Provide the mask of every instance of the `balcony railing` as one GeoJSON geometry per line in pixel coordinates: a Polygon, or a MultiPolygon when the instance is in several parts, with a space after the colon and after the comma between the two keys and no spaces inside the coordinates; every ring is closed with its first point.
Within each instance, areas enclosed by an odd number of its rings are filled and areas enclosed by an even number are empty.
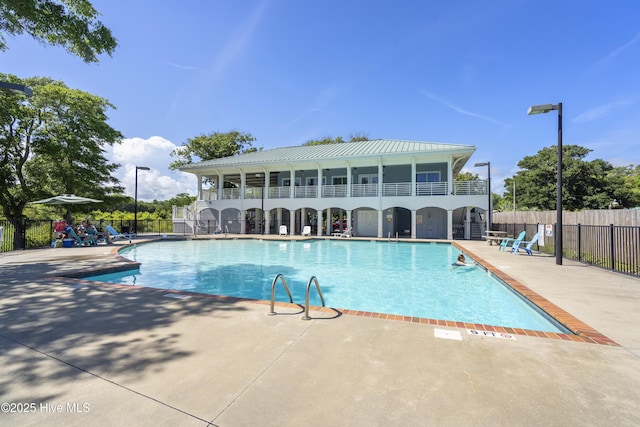
{"type": "Polygon", "coordinates": [[[411,196],[411,183],[384,183],[383,186],[383,197],[406,196],[411,196]]]}
{"type": "Polygon", "coordinates": [[[295,193],[295,198],[316,198],[317,196],[317,186],[297,186],[296,185],[294,195],[295,193]]]}
{"type": "MultiPolygon", "coordinates": [[[[415,182],[415,196],[437,196],[452,195],[456,196],[487,195],[487,180],[477,180],[475,181],[454,181],[451,186],[446,182],[415,182]]],[[[321,186],[297,186],[293,188],[293,198],[317,198],[319,189],[321,189],[321,197],[328,198],[347,197],[347,185],[325,185],[321,186]]],[[[291,198],[291,186],[282,186],[280,187],[269,187],[267,193],[263,187],[247,187],[244,192],[244,199],[261,199],[268,194],[269,199],[291,198]]],[[[399,183],[382,183],[382,197],[412,196],[410,181],[399,183]]],[[[378,183],[371,184],[351,184],[350,197],[378,197],[378,183]]],[[[222,195],[222,199],[240,199],[242,189],[236,188],[224,188],[222,195]]],[[[211,200],[215,200],[215,193],[205,193],[211,200]]]]}
{"type": "Polygon", "coordinates": [[[291,188],[290,186],[283,186],[281,187],[270,187],[269,190],[269,198],[271,199],[290,198],[290,194],[291,188]]]}
{"type": "Polygon", "coordinates": [[[239,188],[224,188],[223,191],[223,199],[240,199],[241,192],[239,188]]]}
{"type": "Polygon", "coordinates": [[[416,185],[416,195],[419,196],[445,195],[447,194],[448,184],[447,182],[417,182],[416,185]]]}
{"type": "Polygon", "coordinates": [[[322,197],[325,198],[342,197],[346,197],[347,193],[347,185],[325,185],[321,187],[322,189],[322,197]]]}
{"type": "Polygon", "coordinates": [[[247,187],[245,193],[245,199],[262,199],[263,197],[263,188],[259,187],[247,187]]]}
{"type": "Polygon", "coordinates": [[[378,184],[353,184],[351,188],[351,197],[377,197],[378,193],[378,184]]]}
{"type": "Polygon", "coordinates": [[[453,195],[487,195],[487,180],[477,180],[475,181],[454,181],[454,188],[453,195]]]}

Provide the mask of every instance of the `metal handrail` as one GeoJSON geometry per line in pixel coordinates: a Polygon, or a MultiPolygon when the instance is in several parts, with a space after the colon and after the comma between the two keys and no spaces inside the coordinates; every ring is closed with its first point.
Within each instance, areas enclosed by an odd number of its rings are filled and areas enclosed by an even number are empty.
{"type": "Polygon", "coordinates": [[[309,299],[310,289],[312,281],[314,282],[322,303],[323,308],[325,305],[324,299],[317,279],[314,275],[309,280],[306,287],[305,304],[305,313],[301,320],[310,320],[311,318],[309,315],[309,299]]]}
{"type": "Polygon", "coordinates": [[[285,279],[284,275],[282,273],[278,273],[274,278],[272,282],[271,291],[270,307],[270,311],[267,315],[275,315],[276,313],[274,309],[275,301],[275,288],[278,278],[280,278],[289,297],[291,303],[293,303],[292,296],[285,279]]]}

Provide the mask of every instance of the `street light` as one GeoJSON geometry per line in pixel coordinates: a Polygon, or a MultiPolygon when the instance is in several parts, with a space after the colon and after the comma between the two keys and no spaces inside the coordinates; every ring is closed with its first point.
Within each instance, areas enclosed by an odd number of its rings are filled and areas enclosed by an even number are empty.
{"type": "Polygon", "coordinates": [[[13,83],[8,82],[0,81],[0,90],[7,93],[24,94],[30,97],[33,95],[32,89],[29,87],[24,85],[13,83]]]}
{"type": "Polygon", "coordinates": [[[141,166],[136,166],[135,183],[135,193],[134,214],[134,234],[137,234],[137,219],[138,193],[138,171],[140,170],[144,170],[149,171],[150,169],[149,167],[141,166]]]}
{"type": "Polygon", "coordinates": [[[547,113],[553,110],[558,110],[558,139],[557,148],[558,152],[557,157],[557,197],[556,201],[557,225],[555,244],[556,250],[556,265],[562,265],[563,251],[563,234],[562,211],[562,125],[562,103],[556,104],[548,104],[533,106],[529,107],[527,114],[529,115],[547,113]]]}
{"type": "Polygon", "coordinates": [[[491,193],[491,179],[490,166],[490,162],[480,162],[473,165],[476,167],[480,167],[487,166],[488,170],[488,178],[487,182],[488,192],[488,200],[487,223],[487,227],[486,231],[492,230],[492,209],[491,205],[492,200],[491,193]]]}

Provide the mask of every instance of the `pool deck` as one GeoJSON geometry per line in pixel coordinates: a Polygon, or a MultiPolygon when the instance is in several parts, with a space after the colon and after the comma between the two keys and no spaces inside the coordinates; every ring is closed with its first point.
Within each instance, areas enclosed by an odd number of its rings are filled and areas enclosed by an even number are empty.
{"type": "Polygon", "coordinates": [[[360,313],[338,315],[333,310],[311,310],[312,320],[303,321],[301,307],[277,304],[275,316],[267,316],[269,304],[194,295],[184,299],[162,290],[102,284],[58,277],[66,272],[118,266],[125,262],[113,252],[122,245],[64,249],[40,249],[0,254],[0,426],[98,426],[121,425],[186,426],[425,426],[518,426],[541,425],[640,426],[640,280],[565,260],[563,266],[556,266],[554,256],[536,254],[532,256],[504,253],[482,241],[454,241],[468,255],[562,311],[597,338],[593,340],[569,340],[521,334],[470,334],[468,328],[404,319],[384,319],[360,313]]]}

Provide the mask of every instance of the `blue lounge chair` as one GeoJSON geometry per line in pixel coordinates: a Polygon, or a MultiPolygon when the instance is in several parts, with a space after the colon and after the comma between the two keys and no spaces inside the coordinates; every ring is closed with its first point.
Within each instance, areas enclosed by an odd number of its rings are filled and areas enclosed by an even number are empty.
{"type": "Polygon", "coordinates": [[[78,235],[72,227],[68,226],[66,230],[68,237],[74,239],[76,243],[76,246],[83,246],[87,244],[91,246],[96,245],[94,238],[90,235],[88,235],[81,237],[78,235]]]}
{"type": "Polygon", "coordinates": [[[519,249],[523,249],[528,255],[532,255],[532,250],[531,248],[534,243],[537,243],[540,236],[540,232],[537,232],[530,241],[519,241],[518,244],[513,243],[512,250],[511,249],[512,254],[515,254],[519,252],[519,249]]]}
{"type": "Polygon", "coordinates": [[[109,233],[111,242],[112,241],[122,239],[131,239],[131,235],[125,235],[115,230],[112,225],[107,225],[105,228],[108,233],[109,233]]]}
{"type": "Polygon", "coordinates": [[[525,237],[527,232],[523,230],[518,236],[517,238],[505,238],[502,240],[500,245],[499,250],[504,251],[508,247],[513,247],[513,245],[517,242],[522,241],[525,237]]]}

